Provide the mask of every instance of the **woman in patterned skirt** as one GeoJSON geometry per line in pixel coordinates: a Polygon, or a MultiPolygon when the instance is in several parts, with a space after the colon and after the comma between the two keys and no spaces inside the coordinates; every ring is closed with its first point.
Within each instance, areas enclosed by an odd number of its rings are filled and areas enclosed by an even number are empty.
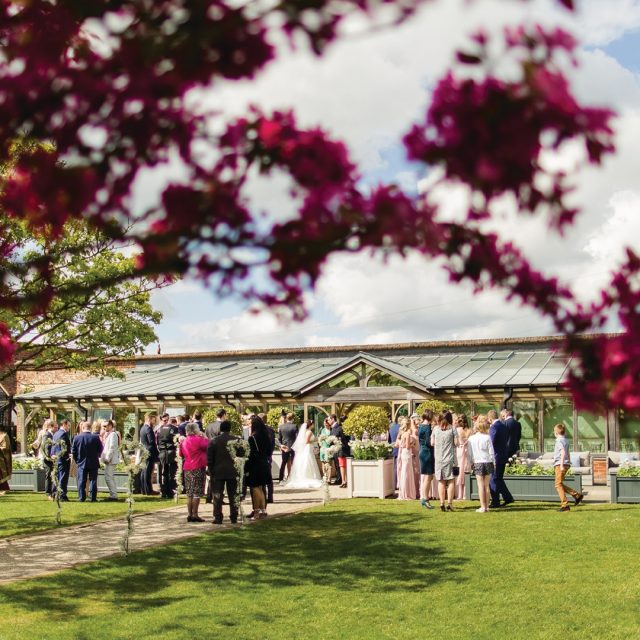
{"type": "Polygon", "coordinates": [[[189,422],[185,427],[186,437],[181,441],[179,450],[180,454],[184,459],[183,468],[185,479],[185,491],[188,501],[188,513],[187,522],[205,522],[198,516],[199,502],[204,493],[206,475],[208,438],[201,432],[197,423],[189,422]]]}

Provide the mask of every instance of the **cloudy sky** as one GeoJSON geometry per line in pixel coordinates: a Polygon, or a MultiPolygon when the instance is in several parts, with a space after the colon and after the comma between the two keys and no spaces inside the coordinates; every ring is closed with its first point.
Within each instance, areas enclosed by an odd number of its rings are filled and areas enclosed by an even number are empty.
{"type": "MultiPolygon", "coordinates": [[[[606,282],[608,273],[621,260],[626,244],[640,248],[640,196],[638,148],[640,140],[640,0],[583,0],[574,18],[550,0],[532,0],[526,4],[509,0],[438,0],[402,27],[363,35],[361,25],[352,24],[349,35],[319,60],[302,50],[289,51],[256,82],[230,85],[214,94],[197,96],[208,106],[222,107],[228,114],[243,113],[250,102],[269,108],[294,108],[301,125],[320,125],[348,144],[363,173],[365,182],[394,181],[415,192],[432,178],[405,162],[399,141],[411,122],[421,117],[429,103],[431,88],[449,65],[453,51],[480,25],[494,30],[523,21],[564,25],[581,39],[580,66],[569,73],[576,92],[585,103],[615,108],[618,153],[598,169],[587,169],[576,173],[574,200],[583,210],[578,222],[565,238],[555,237],[540,220],[517,219],[507,206],[494,224],[506,238],[514,238],[536,266],[569,282],[586,301],[606,282]]],[[[332,256],[315,292],[308,294],[309,318],[305,323],[284,326],[269,314],[254,315],[238,300],[220,300],[194,282],[184,281],[154,294],[154,303],[165,315],[158,331],[163,353],[253,348],[485,338],[550,334],[550,327],[531,310],[506,302],[498,291],[473,296],[468,287],[450,285],[438,264],[411,255],[384,263],[365,254],[332,256]]],[[[251,195],[254,205],[278,217],[290,214],[285,183],[275,180],[255,183],[251,195]]],[[[449,187],[440,196],[446,211],[454,217],[466,194],[449,187]]],[[[552,161],[571,169],[580,157],[579,150],[569,148],[552,161]]]]}

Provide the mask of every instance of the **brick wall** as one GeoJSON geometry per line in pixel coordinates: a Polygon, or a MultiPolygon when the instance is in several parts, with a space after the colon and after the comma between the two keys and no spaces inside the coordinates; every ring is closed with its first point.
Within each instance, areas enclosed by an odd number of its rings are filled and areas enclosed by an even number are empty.
{"type": "MultiPolygon", "coordinates": [[[[49,389],[61,385],[85,380],[92,377],[84,371],[70,370],[62,368],[54,369],[50,369],[38,371],[25,369],[2,381],[2,385],[9,395],[15,395],[33,391],[37,391],[49,389]]],[[[123,371],[134,367],[134,361],[120,361],[111,365],[118,370],[123,371]]]]}

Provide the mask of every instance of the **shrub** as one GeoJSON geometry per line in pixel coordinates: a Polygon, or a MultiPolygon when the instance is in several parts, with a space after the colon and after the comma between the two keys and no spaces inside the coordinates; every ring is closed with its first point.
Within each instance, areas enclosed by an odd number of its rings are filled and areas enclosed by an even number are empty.
{"type": "Polygon", "coordinates": [[[297,425],[301,424],[303,420],[303,416],[302,412],[287,406],[275,406],[268,409],[266,421],[268,425],[276,430],[279,425],[283,410],[286,413],[294,413],[294,421],[297,425]]]}
{"type": "Polygon", "coordinates": [[[450,405],[442,401],[433,399],[424,401],[416,408],[415,412],[420,416],[426,411],[428,410],[432,411],[436,415],[441,413],[446,409],[450,408],[450,405]]]}
{"type": "Polygon", "coordinates": [[[354,460],[372,460],[385,459],[390,457],[393,449],[391,445],[385,442],[369,440],[366,441],[356,440],[351,443],[351,449],[354,460]]]}
{"type": "Polygon", "coordinates": [[[39,458],[27,457],[29,458],[25,458],[13,459],[12,464],[12,468],[15,470],[26,470],[39,469],[44,468],[43,464],[39,458]]]}
{"type": "Polygon", "coordinates": [[[389,425],[389,418],[386,410],[381,407],[366,405],[360,405],[353,409],[349,414],[343,424],[343,430],[346,435],[350,435],[361,440],[366,430],[370,436],[386,432],[389,425]]]}
{"type": "Polygon", "coordinates": [[[217,420],[216,412],[221,408],[224,408],[227,413],[227,418],[231,423],[231,433],[237,435],[242,436],[242,422],[240,414],[234,407],[217,405],[219,406],[208,407],[202,414],[202,421],[204,426],[205,426],[217,420]]]}
{"type": "Polygon", "coordinates": [[[618,469],[617,474],[618,477],[640,477],[640,467],[630,467],[627,463],[623,463],[618,469]]]}

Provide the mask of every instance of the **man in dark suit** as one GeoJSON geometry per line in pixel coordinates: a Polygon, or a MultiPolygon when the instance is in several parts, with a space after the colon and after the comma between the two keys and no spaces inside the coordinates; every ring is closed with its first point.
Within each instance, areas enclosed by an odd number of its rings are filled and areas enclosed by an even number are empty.
{"type": "MultiPolygon", "coordinates": [[[[331,435],[341,440],[344,451],[345,441],[345,436],[342,427],[335,414],[329,415],[329,421],[331,428],[331,435]]],[[[342,450],[334,456],[334,463],[336,475],[333,485],[341,485],[347,480],[342,478],[338,458],[344,455],[342,450]]]]}
{"type": "Polygon", "coordinates": [[[51,459],[51,455],[53,436],[57,430],[57,426],[53,420],[48,419],[43,422],[43,432],[41,438],[41,449],[42,455],[41,459],[46,471],[45,482],[45,493],[51,501],[54,497],[54,486],[53,477],[55,472],[54,465],[51,459]]]}
{"type": "Polygon", "coordinates": [[[206,425],[205,430],[205,435],[211,440],[215,437],[220,434],[220,426],[223,421],[227,420],[227,414],[225,408],[220,408],[216,413],[216,420],[206,425]]]}
{"type": "MultiPolygon", "coordinates": [[[[400,427],[397,422],[391,422],[389,426],[388,433],[388,443],[395,446],[399,433],[400,427]]],[[[393,461],[394,479],[394,487],[398,487],[397,480],[397,463],[399,452],[399,447],[394,446],[392,450],[393,461]]]]}
{"type": "Polygon", "coordinates": [[[278,427],[278,441],[282,455],[282,459],[279,476],[279,481],[283,482],[286,467],[287,470],[287,478],[290,473],[295,454],[292,448],[298,434],[298,427],[294,423],[294,415],[290,413],[285,416],[285,422],[278,427]]]}
{"type": "MultiPolygon", "coordinates": [[[[225,408],[219,408],[216,413],[216,420],[206,425],[205,430],[205,434],[210,441],[215,437],[220,434],[220,424],[227,419],[227,414],[225,408]]],[[[206,503],[211,503],[213,499],[213,493],[212,482],[210,481],[207,488],[206,503]]]]}
{"type": "Polygon", "coordinates": [[[52,440],[51,455],[57,456],[56,469],[59,497],[60,501],[68,501],[67,490],[70,468],[71,443],[69,435],[70,424],[68,420],[63,420],[60,424],[58,429],[53,436],[52,440]]]}
{"type": "Polygon", "coordinates": [[[493,445],[495,456],[495,463],[494,472],[491,477],[490,482],[490,488],[491,500],[490,507],[494,508],[503,507],[514,502],[514,498],[507,487],[504,478],[504,472],[509,456],[509,433],[505,424],[498,418],[495,410],[490,410],[486,416],[491,423],[489,434],[493,445]],[[504,502],[500,504],[500,495],[502,495],[504,502]]]}
{"type": "Polygon", "coordinates": [[[86,499],[86,486],[87,478],[89,481],[89,493],[91,502],[97,502],[97,482],[100,456],[103,450],[103,446],[98,434],[91,432],[91,424],[88,420],[80,423],[80,433],[74,437],[71,449],[72,455],[77,467],[77,481],[78,499],[83,503],[86,499]]]}
{"type": "Polygon", "coordinates": [[[141,493],[145,495],[157,495],[152,486],[152,475],[155,463],[159,460],[159,454],[154,431],[154,427],[158,416],[154,413],[149,413],[145,415],[145,421],[140,431],[140,443],[147,452],[148,456],[146,462],[141,471],[141,493]]]}
{"type": "Polygon", "coordinates": [[[176,488],[176,475],[177,469],[175,436],[179,434],[177,425],[171,424],[170,421],[165,420],[163,415],[163,420],[157,432],[157,439],[159,463],[161,470],[160,476],[161,480],[161,494],[163,498],[172,499],[176,488]]]}
{"type": "Polygon", "coordinates": [[[508,453],[509,457],[516,455],[520,449],[521,430],[522,431],[520,422],[515,419],[513,415],[513,411],[510,409],[505,409],[501,412],[501,416],[508,430],[508,453]]]}
{"type": "Polygon", "coordinates": [[[231,423],[225,420],[220,423],[220,434],[210,440],[207,450],[207,460],[211,484],[213,488],[213,524],[222,524],[223,518],[222,508],[225,486],[230,507],[230,520],[234,525],[237,521],[238,511],[236,500],[236,495],[238,488],[237,473],[233,459],[228,449],[228,441],[240,439],[230,434],[231,423]]]}

